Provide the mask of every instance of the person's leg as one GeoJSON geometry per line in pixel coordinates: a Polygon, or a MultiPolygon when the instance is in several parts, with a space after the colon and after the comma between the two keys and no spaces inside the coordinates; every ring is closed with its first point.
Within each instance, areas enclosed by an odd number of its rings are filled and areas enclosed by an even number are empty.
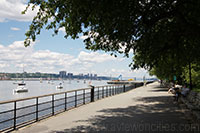
{"type": "Polygon", "coordinates": [[[179,94],[177,92],[175,96],[176,96],[176,101],[178,101],[179,94]]]}

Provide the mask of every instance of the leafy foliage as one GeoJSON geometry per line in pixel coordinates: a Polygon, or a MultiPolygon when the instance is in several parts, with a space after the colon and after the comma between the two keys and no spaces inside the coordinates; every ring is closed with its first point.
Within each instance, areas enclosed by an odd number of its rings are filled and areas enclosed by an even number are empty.
{"type": "Polygon", "coordinates": [[[109,51],[123,53],[128,56],[129,51],[133,49],[134,53],[132,68],[134,69],[142,67],[154,71],[154,74],[162,77],[169,78],[175,74],[179,77],[181,77],[182,71],[188,64],[199,64],[200,56],[200,13],[200,1],[196,0],[108,0],[40,0],[30,0],[29,4],[33,9],[37,6],[39,6],[39,12],[34,18],[28,32],[26,34],[25,46],[29,45],[31,40],[35,41],[36,37],[40,32],[43,27],[54,30],[54,34],[58,33],[59,29],[64,27],[66,32],[65,38],[71,37],[74,39],[78,38],[80,33],[88,37],[84,40],[87,49],[109,51]],[[125,51],[122,52],[122,47],[125,47],[125,51]]]}
{"type": "MultiPolygon", "coordinates": [[[[200,88],[200,65],[198,64],[199,65],[195,64],[192,64],[192,70],[191,68],[192,78],[193,83],[194,89],[195,87],[200,88]]],[[[190,79],[189,78],[189,72],[187,71],[189,71],[188,67],[189,66],[185,67],[183,71],[182,76],[186,83],[189,84],[190,79]]]]}

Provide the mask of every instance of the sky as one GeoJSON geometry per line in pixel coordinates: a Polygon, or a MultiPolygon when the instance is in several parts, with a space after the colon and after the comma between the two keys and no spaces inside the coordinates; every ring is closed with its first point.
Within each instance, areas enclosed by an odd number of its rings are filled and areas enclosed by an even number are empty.
{"type": "Polygon", "coordinates": [[[37,7],[35,11],[30,10],[24,15],[20,14],[26,7],[27,0],[0,0],[0,72],[22,72],[24,67],[25,72],[59,73],[59,71],[67,71],[67,73],[71,73],[78,74],[82,73],[84,74],[91,73],[96,74],[99,76],[107,76],[118,77],[120,74],[123,77],[131,77],[129,78],[137,77],[142,78],[143,76],[150,77],[147,71],[143,69],[135,70],[134,71],[128,66],[132,61],[133,53],[130,53],[130,58],[126,58],[122,55],[120,55],[116,58],[110,55],[110,53],[106,53],[102,51],[93,52],[85,49],[85,46],[83,40],[84,37],[82,36],[78,39],[74,40],[70,38],[66,39],[64,37],[65,33],[61,30],[60,30],[58,35],[52,37],[53,31],[43,29],[40,35],[38,35],[36,41],[31,43],[30,47],[24,47],[23,42],[25,38],[25,33],[28,29],[32,19],[37,11],[37,7]]]}

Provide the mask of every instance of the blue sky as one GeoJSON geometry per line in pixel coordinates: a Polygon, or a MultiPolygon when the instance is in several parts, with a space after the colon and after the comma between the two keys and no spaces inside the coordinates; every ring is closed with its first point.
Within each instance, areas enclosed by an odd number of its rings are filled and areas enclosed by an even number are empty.
{"type": "Polygon", "coordinates": [[[109,55],[111,54],[101,51],[93,52],[85,49],[85,46],[81,38],[75,40],[69,39],[64,38],[65,33],[63,31],[59,31],[59,35],[52,37],[52,31],[42,30],[41,34],[37,38],[36,42],[31,43],[31,46],[26,48],[22,45],[25,38],[24,33],[27,31],[32,19],[36,12],[28,11],[26,15],[21,15],[21,11],[25,10],[27,0],[0,0],[0,72],[22,72],[23,66],[26,72],[42,72],[57,73],[62,70],[76,74],[83,73],[95,73],[99,75],[111,76],[115,77],[121,74],[124,77],[143,77],[145,74],[148,78],[148,73],[143,69],[131,71],[128,66],[131,62],[131,58],[124,58],[123,55],[120,55],[116,58],[109,55]]]}

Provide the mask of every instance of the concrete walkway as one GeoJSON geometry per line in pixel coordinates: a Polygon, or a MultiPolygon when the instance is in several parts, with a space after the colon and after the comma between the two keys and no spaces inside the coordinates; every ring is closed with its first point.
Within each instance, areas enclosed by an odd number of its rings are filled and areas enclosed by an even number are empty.
{"type": "Polygon", "coordinates": [[[135,89],[125,93],[103,99],[71,110],[49,118],[21,129],[14,132],[21,133],[63,133],[78,132],[76,133],[85,132],[143,132],[182,132],[198,132],[200,128],[199,126],[190,123],[190,121],[185,114],[184,109],[182,109],[173,102],[173,98],[171,94],[168,94],[166,88],[160,88],[158,83],[153,83],[146,86],[135,89]]]}

